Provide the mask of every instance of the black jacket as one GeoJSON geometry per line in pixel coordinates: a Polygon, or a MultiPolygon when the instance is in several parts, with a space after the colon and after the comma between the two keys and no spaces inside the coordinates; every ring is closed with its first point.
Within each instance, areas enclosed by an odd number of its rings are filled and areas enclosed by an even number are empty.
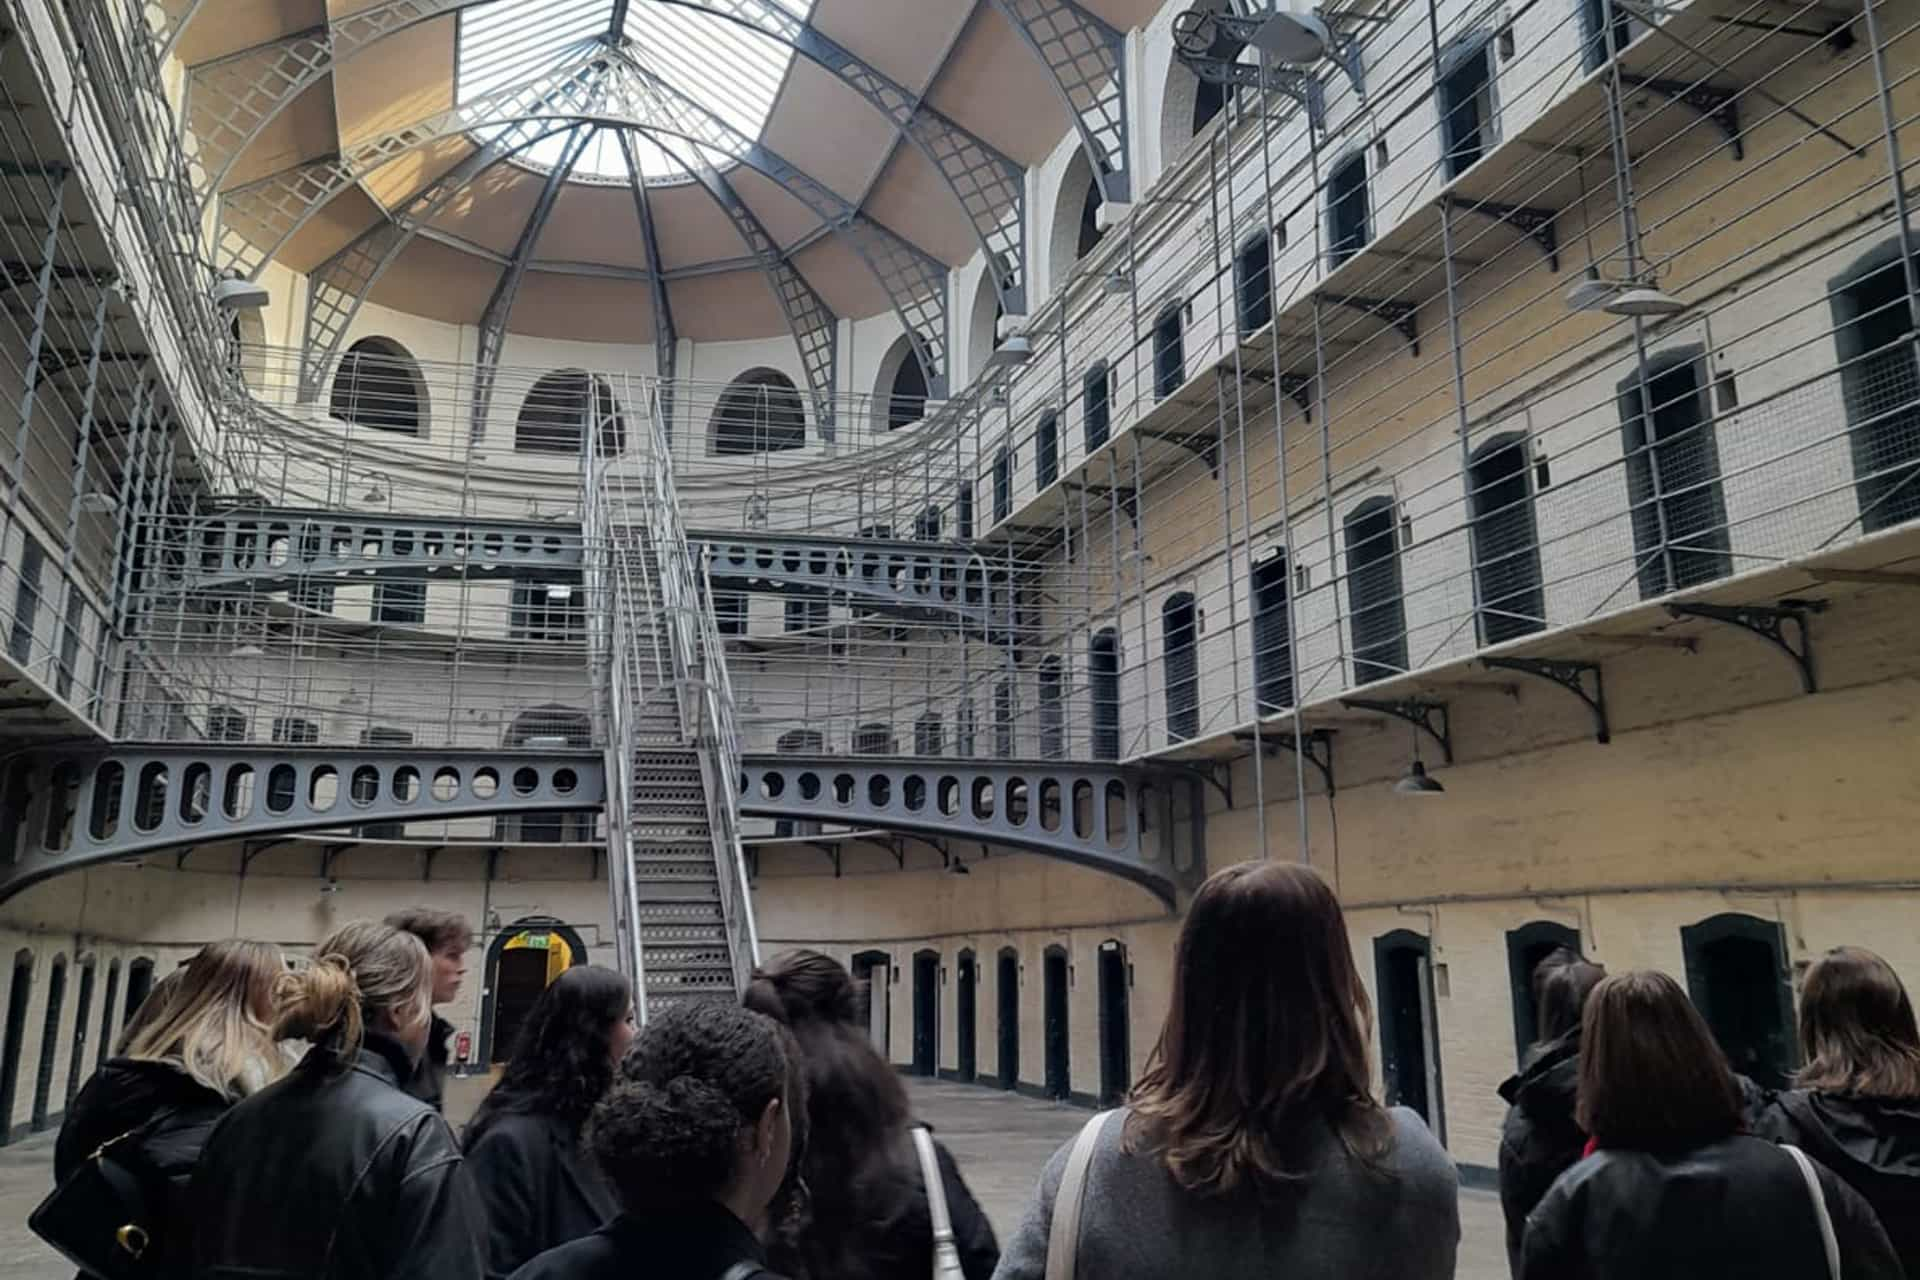
{"type": "Polygon", "coordinates": [[[431,1105],[436,1111],[444,1112],[445,1077],[450,1059],[450,1042],[454,1029],[452,1024],[435,1014],[432,1018],[425,1052],[417,1065],[405,1079],[403,1087],[408,1094],[431,1105]]]}
{"type": "Polygon", "coordinates": [[[55,1148],[55,1182],[61,1182],[105,1143],[152,1122],[137,1150],[138,1164],[165,1180],[164,1226],[160,1238],[162,1276],[186,1275],[191,1256],[190,1220],[186,1211],[188,1183],[210,1133],[230,1105],[225,1098],[173,1066],[150,1061],[114,1057],[100,1067],[78,1092],[60,1129],[55,1148]]]}
{"type": "MultiPolygon", "coordinates": [[[[746,1263],[764,1269],[767,1255],[757,1237],[723,1205],[709,1203],[648,1218],[621,1216],[593,1234],[545,1252],[513,1274],[513,1280],[720,1280],[736,1265],[746,1263]]],[[[754,1274],[761,1280],[780,1280],[771,1272],[763,1269],[754,1274]]]]}
{"type": "Polygon", "coordinates": [[[1499,1086],[1499,1095],[1509,1104],[1498,1153],[1499,1188],[1504,1216],[1510,1269],[1517,1277],[1526,1219],[1560,1174],[1580,1158],[1586,1139],[1574,1119],[1579,1067],[1578,1031],[1531,1051],[1522,1069],[1499,1086]]]}
{"type": "MultiPolygon", "coordinates": [[[[922,1280],[931,1273],[933,1250],[931,1217],[917,1156],[910,1136],[902,1134],[900,1151],[878,1185],[855,1188],[851,1198],[824,1196],[814,1188],[811,1222],[800,1242],[802,1258],[789,1257],[784,1249],[775,1248],[774,1261],[779,1268],[820,1280],[922,1280]],[[832,1211],[836,1202],[851,1212],[855,1226],[833,1220],[832,1211]]],[[[949,1151],[936,1141],[936,1156],[965,1280],[990,1280],[999,1260],[999,1247],[990,1223],[972,1195],[949,1151]]]]}
{"type": "MultiPolygon", "coordinates": [[[[1820,1280],[1829,1274],[1815,1212],[1801,1171],[1788,1154],[1764,1139],[1740,1134],[1678,1154],[1604,1149],[1579,1161],[1556,1182],[1529,1219],[1523,1247],[1522,1280],[1694,1280],[1707,1276],[1757,1280],[1820,1280]]],[[[1818,1175],[1838,1241],[1845,1280],[1900,1280],[1904,1271],[1871,1207],[1845,1183],[1822,1167],[1818,1175]]]]}
{"type": "Polygon", "coordinates": [[[615,1216],[617,1207],[593,1162],[564,1124],[550,1117],[524,1113],[504,1113],[491,1120],[476,1141],[470,1136],[466,1145],[467,1167],[487,1219],[486,1275],[497,1278],[509,1275],[540,1252],[593,1233],[615,1216]]]}
{"type": "Polygon", "coordinates": [[[439,1114],[399,1088],[411,1065],[399,1043],[371,1032],[352,1066],[339,1071],[316,1049],[286,1078],[236,1105],[213,1131],[193,1182],[196,1276],[203,1280],[289,1278],[352,1280],[405,1277],[409,1280],[474,1280],[482,1273],[480,1216],[452,1134],[439,1114]]]}
{"type": "Polygon", "coordinates": [[[1753,1116],[1752,1127],[1761,1137],[1796,1144],[1852,1186],[1875,1209],[1909,1277],[1920,1277],[1920,1103],[1887,1101],[1795,1090],[1776,1094],[1753,1116]]]}

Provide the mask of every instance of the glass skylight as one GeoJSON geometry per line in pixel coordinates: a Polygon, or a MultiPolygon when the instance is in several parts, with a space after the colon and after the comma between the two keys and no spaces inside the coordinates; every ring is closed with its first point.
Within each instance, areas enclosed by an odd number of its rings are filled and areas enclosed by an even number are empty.
{"type": "MultiPolygon", "coordinates": [[[[789,47],[733,21],[681,4],[631,0],[625,22],[625,50],[640,64],[750,139],[758,140],[793,55],[789,47]]],[[[456,92],[461,103],[516,85],[574,57],[609,35],[615,0],[500,0],[461,11],[456,92]]],[[[587,143],[573,173],[582,179],[626,180],[627,171],[616,132],[600,128],[587,143]]],[[[636,152],[644,177],[663,177],[683,173],[691,145],[673,136],[656,141],[636,134],[636,152]]],[[[561,159],[568,134],[555,133],[516,154],[517,161],[548,168],[561,159]]],[[[780,9],[804,19],[814,0],[772,0],[780,9]]],[[[723,168],[730,158],[708,153],[723,168]]]]}

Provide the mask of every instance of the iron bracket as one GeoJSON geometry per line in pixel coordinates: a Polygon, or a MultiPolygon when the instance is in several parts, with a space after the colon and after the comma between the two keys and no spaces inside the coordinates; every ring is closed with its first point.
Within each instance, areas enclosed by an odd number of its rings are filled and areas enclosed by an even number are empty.
{"type": "Polygon", "coordinates": [[[1452,200],[1452,206],[1465,212],[1473,213],[1514,226],[1533,240],[1547,258],[1551,273],[1559,271],[1558,244],[1554,211],[1537,207],[1516,205],[1490,201],[1452,200]]]}
{"type": "Polygon", "coordinates": [[[826,855],[832,865],[835,879],[841,878],[842,873],[842,855],[840,846],[820,841],[807,841],[808,846],[826,855]]]}
{"type": "Polygon", "coordinates": [[[1810,695],[1818,690],[1808,615],[1825,611],[1829,605],[1827,600],[1787,599],[1775,606],[1741,605],[1730,606],[1702,603],[1669,604],[1668,613],[1677,618],[1697,618],[1740,627],[1773,645],[1788,656],[1799,670],[1804,691],[1810,695]],[[1788,639],[1785,628],[1790,621],[1795,627],[1797,644],[1788,639]]]}
{"type": "Polygon", "coordinates": [[[1329,796],[1336,794],[1333,767],[1333,730],[1315,728],[1304,736],[1304,752],[1301,738],[1295,734],[1280,732],[1254,734],[1245,732],[1235,735],[1243,742],[1257,744],[1262,754],[1270,757],[1283,749],[1299,755],[1318,770],[1321,775],[1329,796]]]}
{"type": "Polygon", "coordinates": [[[244,878],[253,861],[259,856],[276,847],[291,843],[288,838],[244,842],[242,846],[240,876],[244,878]]]}
{"type": "Polygon", "coordinates": [[[1482,665],[1490,669],[1513,671],[1534,676],[1557,685],[1581,700],[1593,714],[1596,726],[1596,740],[1603,745],[1611,740],[1602,671],[1598,664],[1572,661],[1513,657],[1487,657],[1480,660],[1482,665]],[[1588,691],[1586,679],[1591,674],[1593,691],[1588,691]]]}
{"type": "Polygon", "coordinates": [[[322,879],[330,879],[333,865],[339,855],[356,847],[356,843],[336,843],[323,846],[320,868],[320,875],[322,879]]]}
{"type": "Polygon", "coordinates": [[[1231,762],[1222,763],[1214,762],[1201,763],[1174,761],[1157,762],[1155,768],[1178,774],[1193,780],[1210,785],[1221,794],[1229,810],[1234,808],[1231,775],[1231,762]]]}
{"type": "Polygon", "coordinates": [[[422,874],[421,878],[423,883],[430,883],[432,868],[438,854],[444,850],[444,846],[431,846],[421,851],[422,874]]]}
{"type": "Polygon", "coordinates": [[[198,849],[198,845],[186,845],[176,856],[176,871],[183,870],[189,856],[198,849]]]}
{"type": "Polygon", "coordinates": [[[1450,731],[1450,714],[1448,703],[1411,699],[1387,701],[1355,698],[1342,700],[1342,705],[1351,709],[1371,711],[1399,718],[1426,732],[1441,747],[1446,765],[1455,763],[1450,731]]]}
{"type": "Polygon", "coordinates": [[[1744,160],[1744,148],[1741,138],[1741,125],[1737,91],[1703,83],[1698,84],[1641,75],[1622,71],[1620,76],[1623,83],[1648,90],[1688,107],[1714,123],[1728,137],[1735,161],[1744,160]]]}
{"type": "Polygon", "coordinates": [[[1313,375],[1307,374],[1282,373],[1279,378],[1280,389],[1292,399],[1300,409],[1307,421],[1311,423],[1315,392],[1313,375]]]}
{"type": "Polygon", "coordinates": [[[1148,428],[1134,427],[1133,434],[1170,443],[1187,450],[1208,466],[1211,474],[1217,478],[1219,473],[1220,446],[1218,438],[1206,438],[1198,433],[1182,433],[1148,428]]]}
{"type": "Polygon", "coordinates": [[[1418,324],[1417,320],[1418,304],[1395,299],[1381,299],[1358,295],[1336,294],[1321,294],[1326,302],[1360,311],[1390,323],[1408,343],[1411,355],[1418,357],[1420,353],[1418,324]]]}

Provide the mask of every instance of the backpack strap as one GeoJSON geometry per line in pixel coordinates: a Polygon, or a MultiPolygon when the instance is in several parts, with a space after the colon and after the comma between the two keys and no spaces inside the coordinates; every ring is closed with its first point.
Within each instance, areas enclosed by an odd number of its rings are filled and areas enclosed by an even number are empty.
{"type": "Polygon", "coordinates": [[[1105,1123],[1117,1111],[1109,1110],[1097,1114],[1088,1120],[1076,1138],[1055,1197],[1048,1241],[1045,1280],[1075,1280],[1082,1208],[1085,1200],[1086,1179],[1093,1153],[1105,1123]]]}
{"type": "Polygon", "coordinates": [[[717,1280],[750,1280],[754,1277],[765,1274],[764,1268],[758,1264],[750,1261],[743,1261],[734,1264],[721,1275],[717,1280]]]}
{"type": "Polygon", "coordinates": [[[914,1126],[911,1131],[926,1192],[932,1229],[934,1249],[933,1277],[937,1280],[959,1280],[964,1274],[956,1245],[947,1198],[939,1168],[936,1151],[930,1131],[925,1126],[914,1126]]]}
{"type": "Polygon", "coordinates": [[[1781,1144],[1781,1148],[1797,1165],[1809,1192],[1824,1252],[1829,1280],[1842,1280],[1841,1262],[1836,1233],[1818,1176],[1812,1161],[1802,1150],[1792,1144],[1781,1144]]]}

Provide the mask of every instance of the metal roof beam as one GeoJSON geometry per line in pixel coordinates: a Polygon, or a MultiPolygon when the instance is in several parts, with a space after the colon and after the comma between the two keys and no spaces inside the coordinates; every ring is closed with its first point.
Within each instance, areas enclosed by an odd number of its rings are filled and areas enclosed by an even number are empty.
{"type": "MultiPolygon", "coordinates": [[[[677,349],[678,333],[672,310],[651,204],[641,164],[634,148],[632,133],[623,130],[617,135],[626,167],[648,264],[657,375],[662,380],[662,396],[669,395],[677,374],[677,349]]],[[[670,432],[672,420],[671,401],[665,400],[661,406],[662,417],[670,432]]],[[[624,2],[617,6],[616,23],[624,23],[624,2]]]]}
{"type": "Polygon", "coordinates": [[[1123,204],[1131,200],[1124,35],[1071,0],[987,0],[1011,25],[1044,67],[1078,134],[1105,201],[1123,204]]]}

